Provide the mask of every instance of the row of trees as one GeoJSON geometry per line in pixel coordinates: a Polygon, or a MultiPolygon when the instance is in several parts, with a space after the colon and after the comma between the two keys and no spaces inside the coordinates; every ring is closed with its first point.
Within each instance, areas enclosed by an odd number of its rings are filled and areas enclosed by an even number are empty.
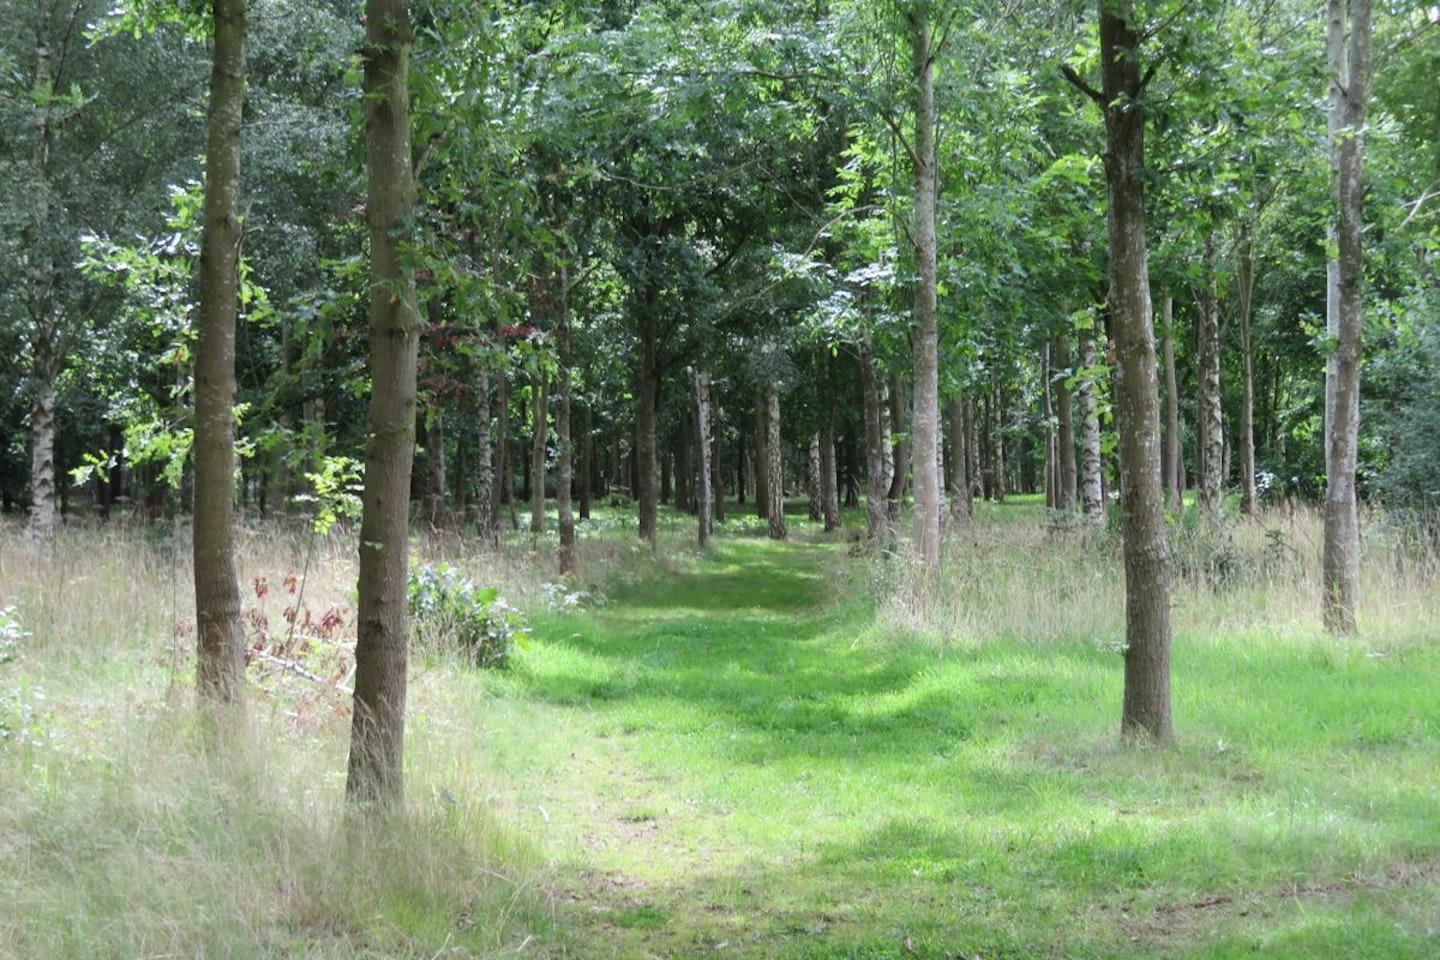
{"type": "Polygon", "coordinates": [[[204,18],[162,1],[36,0],[0,49],[3,112],[0,319],[9,367],[0,481],[8,504],[28,496],[35,537],[50,538],[73,469],[105,511],[123,494],[159,511],[193,496],[202,695],[229,703],[241,688],[230,528],[235,497],[261,513],[326,496],[363,467],[360,654],[352,783],[358,797],[398,796],[403,719],[405,530],[413,497],[433,524],[464,523],[493,543],[518,493],[530,495],[530,529],[544,528],[547,487],[556,493],[562,571],[573,572],[575,519],[599,491],[621,489],[637,503],[639,536],[653,541],[662,498],[698,511],[701,541],[727,496],[752,497],[776,536],[785,536],[784,490],[808,477],[816,517],[837,525],[841,498],[868,503],[870,538],[890,539],[907,491],[914,499],[912,546],[922,578],[937,567],[943,521],[964,519],[973,495],[1042,486],[1055,509],[1102,515],[1107,488],[1121,493],[1128,598],[1125,733],[1169,737],[1166,499],[1175,507],[1188,474],[1209,511],[1235,477],[1247,512],[1264,491],[1326,498],[1326,624],[1354,629],[1359,492],[1422,508],[1433,494],[1437,282],[1440,48],[1433,5],[1395,8],[1370,31],[1367,0],[1318,11],[1296,3],[998,5],[967,10],[925,2],[532,3],[498,13],[468,4],[370,2],[360,25],[344,3],[217,0],[204,18]],[[1375,388],[1358,393],[1361,350],[1375,388]]]}

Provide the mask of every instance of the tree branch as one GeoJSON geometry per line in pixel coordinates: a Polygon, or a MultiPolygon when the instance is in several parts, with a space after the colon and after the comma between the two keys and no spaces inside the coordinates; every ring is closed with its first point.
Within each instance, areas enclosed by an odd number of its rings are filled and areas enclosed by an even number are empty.
{"type": "Polygon", "coordinates": [[[1105,104],[1105,96],[1089,84],[1071,67],[1067,64],[1060,64],[1060,71],[1067,80],[1081,92],[1103,108],[1105,104]]]}

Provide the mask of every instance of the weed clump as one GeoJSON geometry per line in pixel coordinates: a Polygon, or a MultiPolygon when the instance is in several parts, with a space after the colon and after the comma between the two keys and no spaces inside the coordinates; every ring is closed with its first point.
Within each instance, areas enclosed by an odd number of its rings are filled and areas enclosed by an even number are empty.
{"type": "Polygon", "coordinates": [[[527,626],[520,612],[505,601],[497,588],[479,585],[448,564],[420,564],[411,568],[407,591],[409,606],[417,638],[421,644],[458,651],[471,665],[482,668],[504,667],[515,647],[525,647],[529,637],[527,626]]]}

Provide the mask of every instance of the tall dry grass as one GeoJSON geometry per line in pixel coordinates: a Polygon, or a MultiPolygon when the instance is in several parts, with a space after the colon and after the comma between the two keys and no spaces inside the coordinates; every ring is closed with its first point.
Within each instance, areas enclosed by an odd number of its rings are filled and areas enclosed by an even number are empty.
{"type": "MultiPolygon", "coordinates": [[[[1039,643],[1086,642],[1117,650],[1124,640],[1124,587],[1120,537],[1113,527],[1087,528],[1037,515],[1034,522],[977,522],[952,531],[945,544],[940,573],[926,586],[902,554],[880,562],[875,576],[880,623],[889,631],[945,645],[971,645],[993,639],[1039,643]]],[[[1169,526],[1172,563],[1172,628],[1178,637],[1250,632],[1293,638],[1320,638],[1322,523],[1317,510],[1302,508],[1266,511],[1253,518],[1225,517],[1212,521],[1191,511],[1169,526]]],[[[1371,512],[1364,522],[1360,632],[1352,642],[1378,648],[1435,639],[1435,624],[1440,621],[1440,557],[1434,540],[1413,526],[1371,512]]]]}
{"type": "MultiPolygon", "coordinates": [[[[344,536],[318,537],[305,530],[245,529],[238,558],[248,641],[275,653],[274,662],[251,660],[248,714],[243,730],[217,754],[198,731],[192,695],[194,630],[188,533],[76,527],[65,530],[53,548],[38,552],[15,526],[0,531],[0,607],[13,607],[22,630],[16,662],[0,665],[0,703],[11,734],[0,746],[0,957],[416,957],[486,955],[517,945],[551,922],[539,853],[497,817],[487,798],[485,745],[473,729],[430,723],[409,754],[404,814],[378,825],[347,816],[343,798],[349,707],[343,668],[353,632],[354,546],[344,536]],[[289,656],[300,671],[275,664],[289,656]]],[[[523,561],[486,561],[485,575],[525,572],[523,561]]],[[[424,709],[446,711],[433,692],[418,699],[424,709]]]]}

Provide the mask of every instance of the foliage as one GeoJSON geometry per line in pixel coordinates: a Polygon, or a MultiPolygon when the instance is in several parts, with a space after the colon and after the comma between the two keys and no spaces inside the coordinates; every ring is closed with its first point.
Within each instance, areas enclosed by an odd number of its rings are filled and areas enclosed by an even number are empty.
{"type": "Polygon", "coordinates": [[[423,644],[460,653],[473,666],[484,668],[506,666],[515,648],[524,648],[529,642],[529,631],[523,616],[503,599],[498,588],[480,586],[448,563],[432,564],[419,563],[411,566],[407,594],[410,613],[414,620],[417,639],[423,644]]]}
{"type": "MultiPolygon", "coordinates": [[[[13,662],[19,657],[18,647],[21,640],[27,635],[15,607],[7,606],[0,609],[0,667],[13,662]]],[[[4,686],[0,686],[0,741],[9,740],[13,734],[10,715],[15,706],[15,698],[4,686]]]]}
{"type": "Polygon", "coordinates": [[[315,504],[313,527],[317,534],[324,535],[340,520],[353,520],[360,517],[362,510],[363,477],[364,463],[353,458],[342,456],[325,456],[321,458],[319,470],[304,474],[312,485],[313,493],[296,495],[296,501],[315,504]]]}

